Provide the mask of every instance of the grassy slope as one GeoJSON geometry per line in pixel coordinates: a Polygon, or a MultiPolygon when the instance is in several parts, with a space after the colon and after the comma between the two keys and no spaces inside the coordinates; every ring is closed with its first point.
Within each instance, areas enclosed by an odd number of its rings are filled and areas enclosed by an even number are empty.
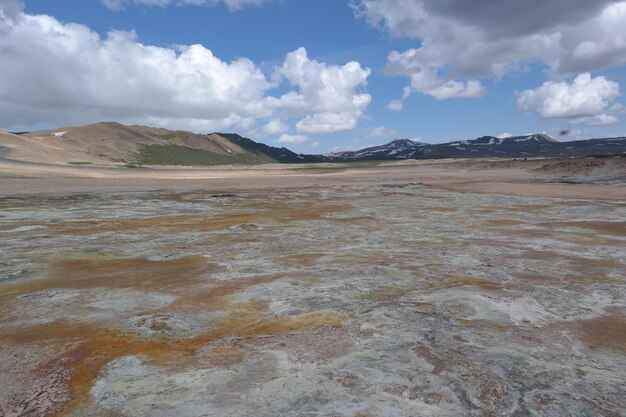
{"type": "Polygon", "coordinates": [[[197,149],[176,145],[144,145],[141,149],[139,156],[136,162],[141,165],[181,165],[185,166],[200,165],[209,165],[232,164],[248,165],[277,162],[267,155],[256,155],[248,153],[227,155],[215,153],[207,150],[197,149]]]}

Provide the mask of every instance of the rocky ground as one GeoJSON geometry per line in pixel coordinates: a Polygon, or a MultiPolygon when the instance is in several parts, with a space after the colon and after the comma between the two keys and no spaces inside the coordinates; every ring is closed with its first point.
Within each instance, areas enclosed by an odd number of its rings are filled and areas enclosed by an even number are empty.
{"type": "Polygon", "coordinates": [[[619,416],[625,414],[626,356],[626,200],[529,197],[447,191],[414,183],[353,185],[222,193],[195,191],[96,192],[7,195],[0,200],[0,416],[13,416],[285,416],[619,416]]]}

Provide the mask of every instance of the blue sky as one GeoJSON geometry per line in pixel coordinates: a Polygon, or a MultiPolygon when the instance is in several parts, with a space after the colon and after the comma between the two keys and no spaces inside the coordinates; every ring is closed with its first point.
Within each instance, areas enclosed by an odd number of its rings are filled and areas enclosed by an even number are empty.
{"type": "Polygon", "coordinates": [[[518,1],[458,0],[439,2],[432,0],[69,0],[0,0],[0,127],[7,130],[25,130],[112,120],[207,132],[214,131],[235,132],[269,144],[285,146],[300,152],[325,152],[369,146],[398,138],[416,138],[433,143],[491,135],[546,132],[561,140],[620,135],[626,135],[623,89],[626,66],[626,1],[529,0],[525,10],[517,10],[518,1]]]}

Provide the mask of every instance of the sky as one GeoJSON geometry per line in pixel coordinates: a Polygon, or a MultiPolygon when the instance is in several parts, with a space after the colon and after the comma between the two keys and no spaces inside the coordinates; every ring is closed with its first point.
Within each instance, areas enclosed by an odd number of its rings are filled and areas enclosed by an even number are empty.
{"type": "Polygon", "coordinates": [[[593,0],[85,0],[0,0],[0,129],[11,131],[47,129],[106,121],[155,126],[199,132],[233,132],[267,144],[306,153],[321,153],[362,148],[402,138],[438,143],[487,135],[499,136],[546,133],[561,141],[626,135],[626,1],[593,0]]]}

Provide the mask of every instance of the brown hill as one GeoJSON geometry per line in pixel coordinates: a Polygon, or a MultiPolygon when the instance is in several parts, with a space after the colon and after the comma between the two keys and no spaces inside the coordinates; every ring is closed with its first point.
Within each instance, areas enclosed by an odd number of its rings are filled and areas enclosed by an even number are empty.
{"type": "Polygon", "coordinates": [[[60,128],[59,129],[15,134],[0,132],[0,158],[29,162],[56,164],[88,164],[101,165],[124,164],[159,165],[198,165],[267,163],[276,161],[265,154],[244,148],[217,134],[206,135],[142,126],[126,126],[112,122],[105,122],[85,126],[60,128]]]}

